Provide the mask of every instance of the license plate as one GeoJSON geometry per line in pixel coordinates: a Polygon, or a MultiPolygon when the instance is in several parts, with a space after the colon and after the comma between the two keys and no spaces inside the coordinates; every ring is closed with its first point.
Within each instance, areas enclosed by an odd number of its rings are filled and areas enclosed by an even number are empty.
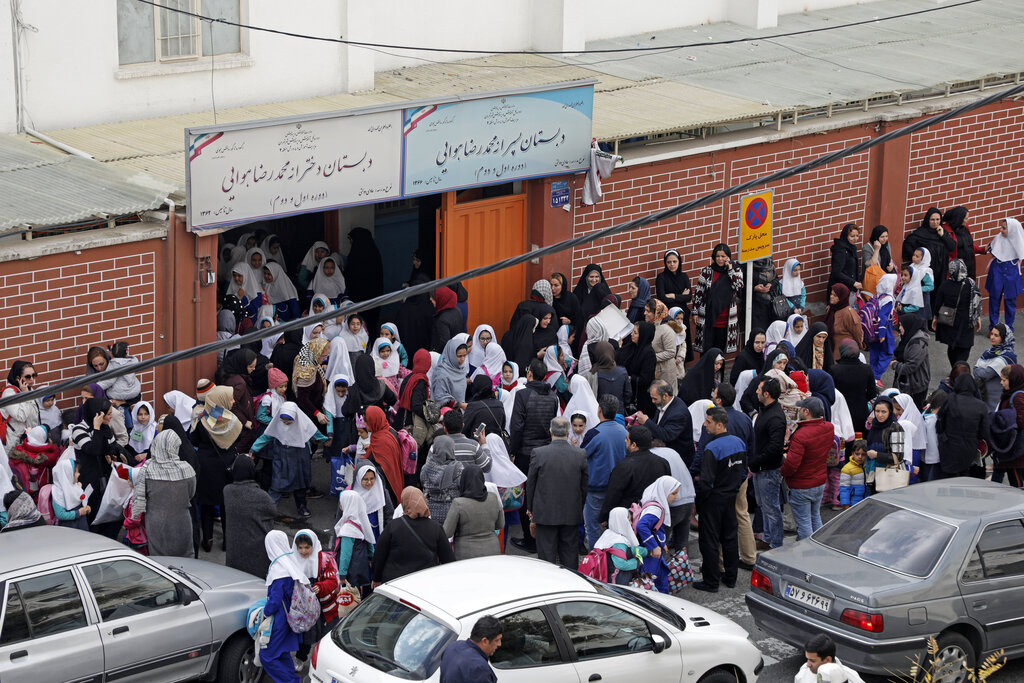
{"type": "Polygon", "coordinates": [[[826,613],[830,611],[832,600],[824,596],[791,584],[785,586],[784,595],[791,599],[826,613]]]}

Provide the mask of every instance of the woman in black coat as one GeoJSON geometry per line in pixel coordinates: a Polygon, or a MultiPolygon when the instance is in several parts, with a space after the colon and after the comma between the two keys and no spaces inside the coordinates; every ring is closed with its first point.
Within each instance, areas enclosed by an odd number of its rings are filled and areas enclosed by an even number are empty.
{"type": "Polygon", "coordinates": [[[990,427],[988,407],[982,400],[976,397],[978,392],[977,384],[970,374],[962,374],[953,381],[953,394],[949,394],[937,413],[936,432],[942,436],[938,443],[940,466],[943,476],[947,478],[969,475],[978,452],[978,441],[990,441],[990,427]]]}
{"type": "Polygon", "coordinates": [[[859,349],[855,341],[847,339],[840,343],[840,358],[828,371],[834,381],[836,392],[841,393],[846,399],[853,423],[855,432],[866,433],[866,423],[871,410],[869,404],[877,395],[877,387],[871,366],[859,360],[859,349]]]}
{"type": "MultiPolygon", "coordinates": [[[[687,331],[687,337],[690,337],[689,328],[691,311],[689,305],[692,298],[692,290],[690,278],[681,266],[681,257],[678,251],[670,248],[663,256],[664,268],[662,272],[657,275],[655,285],[655,297],[663,302],[669,310],[674,307],[682,308],[684,316],[684,326],[687,331]]],[[[693,351],[692,344],[687,344],[685,362],[693,361],[693,351]]]]}
{"type": "Polygon", "coordinates": [[[934,276],[934,283],[936,288],[940,287],[947,277],[947,266],[950,254],[956,251],[957,244],[955,238],[946,230],[942,226],[942,213],[937,207],[930,207],[926,213],[919,227],[904,238],[902,246],[902,253],[904,262],[910,262],[916,249],[922,247],[927,248],[931,256],[931,266],[934,276]]]}
{"type": "MultiPolygon", "coordinates": [[[[576,340],[580,340],[582,331],[581,322],[582,309],[579,302],[570,289],[565,275],[560,272],[554,272],[549,279],[552,289],[552,305],[558,317],[559,327],[563,324],[570,324],[576,333],[576,340]]],[[[578,348],[578,343],[573,345],[578,348]]]]}
{"type": "MultiPolygon", "coordinates": [[[[232,481],[230,470],[237,454],[233,446],[223,450],[214,443],[205,427],[200,422],[187,439],[182,439],[182,447],[187,446],[192,453],[191,458],[198,466],[193,465],[196,472],[196,493],[193,502],[193,509],[198,508],[201,534],[200,544],[205,552],[210,552],[212,548],[213,531],[216,514],[215,507],[220,508],[222,535],[225,531],[224,516],[224,487],[232,481]]],[[[183,430],[173,415],[168,415],[164,420],[163,430],[170,429],[182,436],[183,430]]],[[[185,462],[187,456],[183,458],[179,448],[179,457],[185,462]]],[[[222,549],[225,547],[222,539],[222,549]]]]}
{"type": "Polygon", "coordinates": [[[461,333],[465,326],[465,322],[462,312],[458,307],[457,296],[453,290],[447,287],[441,287],[434,291],[435,311],[431,341],[431,350],[441,354],[448,341],[457,334],[461,333]]]}
{"type": "Polygon", "coordinates": [[[591,263],[586,266],[573,292],[580,304],[581,310],[581,324],[585,325],[588,320],[599,312],[604,307],[606,297],[611,296],[611,291],[605,280],[601,267],[597,264],[591,263]]]}
{"type": "Polygon", "coordinates": [[[844,284],[852,294],[861,289],[860,275],[862,271],[859,243],[861,229],[855,224],[849,223],[843,227],[840,237],[835,239],[830,249],[831,253],[831,264],[828,285],[829,290],[835,284],[844,284]]]}
{"type": "Polygon", "coordinates": [[[936,334],[936,339],[947,346],[947,357],[951,367],[958,361],[967,361],[975,339],[974,332],[980,328],[980,319],[976,322],[971,315],[971,309],[975,294],[974,281],[968,277],[966,267],[962,259],[955,259],[949,263],[948,279],[937,289],[933,303],[933,309],[936,314],[932,321],[932,327],[936,334]],[[953,325],[949,326],[938,324],[938,311],[943,305],[956,309],[953,325]]]}
{"type": "Polygon", "coordinates": [[[473,380],[467,392],[467,406],[464,413],[464,425],[463,432],[465,436],[475,439],[474,432],[480,424],[485,424],[485,434],[501,434],[504,428],[505,416],[503,405],[495,396],[495,392],[491,379],[484,375],[478,375],[473,380]]]}
{"type": "Polygon", "coordinates": [[[649,388],[654,379],[657,360],[652,344],[655,334],[655,325],[648,322],[640,322],[635,327],[628,341],[624,342],[621,348],[616,351],[616,364],[625,368],[629,374],[631,391],[636,400],[638,410],[648,415],[655,415],[653,403],[650,398],[649,388]]]}
{"type": "Polygon", "coordinates": [[[972,235],[965,222],[969,211],[966,207],[957,206],[943,213],[942,219],[943,227],[956,240],[956,247],[952,253],[954,258],[962,260],[966,267],[968,277],[976,281],[975,254],[985,254],[985,249],[976,249],[972,235]]]}

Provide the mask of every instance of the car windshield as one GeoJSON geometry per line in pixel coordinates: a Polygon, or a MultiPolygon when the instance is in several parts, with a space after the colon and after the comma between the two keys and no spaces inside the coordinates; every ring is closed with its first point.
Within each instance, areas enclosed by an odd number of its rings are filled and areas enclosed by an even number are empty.
{"type": "Polygon", "coordinates": [[[842,515],[829,522],[812,535],[813,540],[836,550],[896,571],[918,577],[929,575],[943,554],[955,531],[954,527],[921,514],[868,497],[842,515]]]}
{"type": "Polygon", "coordinates": [[[431,676],[438,669],[445,647],[458,636],[453,630],[417,610],[378,593],[374,593],[349,614],[332,634],[332,641],[350,655],[379,670],[401,679],[422,680],[431,676]]]}
{"type": "Polygon", "coordinates": [[[685,620],[681,615],[674,612],[667,606],[640,593],[632,591],[624,587],[611,584],[605,584],[585,576],[595,587],[599,593],[622,598],[655,614],[671,623],[681,630],[685,630],[686,626],[685,620]]]}

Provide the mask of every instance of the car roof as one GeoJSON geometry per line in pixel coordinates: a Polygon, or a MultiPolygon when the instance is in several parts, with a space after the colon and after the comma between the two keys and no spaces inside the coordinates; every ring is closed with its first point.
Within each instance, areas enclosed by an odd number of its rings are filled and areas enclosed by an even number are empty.
{"type": "Polygon", "coordinates": [[[1024,491],[999,483],[968,477],[961,477],[920,483],[876,494],[874,498],[955,524],[1010,512],[1020,514],[1024,509],[1024,491]]]}
{"type": "Polygon", "coordinates": [[[84,532],[77,529],[48,525],[7,531],[0,534],[0,576],[6,573],[85,555],[125,549],[124,545],[96,533],[84,532]]]}
{"type": "Polygon", "coordinates": [[[497,555],[458,561],[423,570],[389,581],[388,585],[414,596],[418,596],[457,618],[509,602],[556,593],[575,592],[596,592],[594,585],[577,573],[539,559],[516,556],[497,555]]]}

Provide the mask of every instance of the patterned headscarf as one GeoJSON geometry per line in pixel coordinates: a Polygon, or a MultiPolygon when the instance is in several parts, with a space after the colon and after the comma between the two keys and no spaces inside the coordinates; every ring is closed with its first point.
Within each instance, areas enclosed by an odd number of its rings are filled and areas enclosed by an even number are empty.
{"type": "Polygon", "coordinates": [[[326,387],[327,379],[321,364],[321,360],[329,351],[330,342],[321,337],[309,341],[300,351],[295,361],[293,373],[293,381],[297,387],[307,388],[314,383],[317,373],[322,378],[326,387]]]}

